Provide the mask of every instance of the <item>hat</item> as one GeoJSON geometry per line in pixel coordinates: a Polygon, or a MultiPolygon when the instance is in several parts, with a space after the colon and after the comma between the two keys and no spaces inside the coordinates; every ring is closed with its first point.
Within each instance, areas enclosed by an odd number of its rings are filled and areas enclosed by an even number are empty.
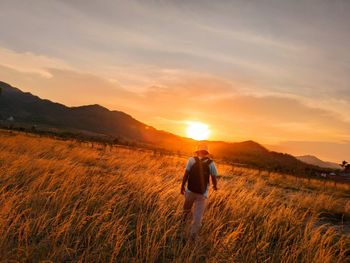
{"type": "Polygon", "coordinates": [[[204,151],[208,153],[209,155],[209,150],[207,145],[205,144],[199,144],[197,147],[196,152],[195,150],[196,153],[200,151],[204,151]]]}

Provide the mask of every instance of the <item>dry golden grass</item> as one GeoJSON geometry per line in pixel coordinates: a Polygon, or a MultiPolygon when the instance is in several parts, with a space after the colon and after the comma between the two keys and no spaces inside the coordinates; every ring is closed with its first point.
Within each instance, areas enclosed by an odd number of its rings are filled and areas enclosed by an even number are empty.
{"type": "Polygon", "coordinates": [[[118,147],[105,149],[77,143],[1,132],[0,140],[0,258],[5,261],[37,262],[43,260],[85,262],[285,262],[350,262],[349,218],[350,210],[348,186],[341,186],[335,189],[330,185],[325,186],[317,181],[297,181],[291,177],[222,165],[218,165],[222,177],[219,181],[219,191],[211,192],[199,240],[196,244],[184,243],[184,229],[180,222],[183,197],[178,193],[186,159],[173,156],[162,156],[152,152],[118,147]]]}

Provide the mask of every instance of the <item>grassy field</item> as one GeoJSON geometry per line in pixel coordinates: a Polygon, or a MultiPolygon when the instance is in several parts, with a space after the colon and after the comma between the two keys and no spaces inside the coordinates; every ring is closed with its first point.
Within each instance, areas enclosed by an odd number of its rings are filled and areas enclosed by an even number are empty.
{"type": "Polygon", "coordinates": [[[186,229],[180,222],[183,197],[179,192],[186,159],[182,157],[162,155],[156,152],[118,147],[108,148],[69,141],[63,141],[20,134],[10,134],[0,130],[0,257],[2,261],[38,262],[45,260],[56,262],[264,262],[350,262],[350,238],[349,231],[350,209],[350,188],[346,185],[325,185],[320,181],[296,179],[292,177],[219,164],[219,191],[209,193],[209,200],[198,242],[194,244],[184,242],[186,229]]]}

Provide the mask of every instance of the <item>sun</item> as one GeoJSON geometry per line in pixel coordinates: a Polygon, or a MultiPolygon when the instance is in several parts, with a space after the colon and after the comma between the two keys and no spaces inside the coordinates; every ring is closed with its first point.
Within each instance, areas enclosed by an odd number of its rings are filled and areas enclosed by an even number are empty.
{"type": "Polygon", "coordinates": [[[188,123],[187,130],[187,137],[197,140],[207,140],[209,137],[210,133],[208,125],[204,124],[205,123],[189,121],[188,123]]]}

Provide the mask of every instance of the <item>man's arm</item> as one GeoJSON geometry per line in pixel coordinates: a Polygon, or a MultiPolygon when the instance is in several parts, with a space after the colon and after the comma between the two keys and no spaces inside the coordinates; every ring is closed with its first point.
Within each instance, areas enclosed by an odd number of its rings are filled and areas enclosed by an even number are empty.
{"type": "Polygon", "coordinates": [[[218,172],[216,166],[214,162],[213,161],[210,165],[211,180],[213,185],[213,188],[216,192],[217,188],[217,178],[216,178],[218,174],[218,172]]]}
{"type": "Polygon", "coordinates": [[[186,170],[183,177],[181,188],[181,194],[184,194],[185,192],[185,187],[188,180],[189,174],[190,173],[186,170]]]}
{"type": "Polygon", "coordinates": [[[212,175],[211,174],[211,178],[213,185],[213,189],[216,190],[217,190],[217,180],[216,176],[212,175]]]}
{"type": "Polygon", "coordinates": [[[181,189],[180,193],[183,194],[185,193],[185,187],[189,177],[189,172],[191,168],[195,161],[192,157],[188,159],[185,170],[182,182],[181,189]]]}

